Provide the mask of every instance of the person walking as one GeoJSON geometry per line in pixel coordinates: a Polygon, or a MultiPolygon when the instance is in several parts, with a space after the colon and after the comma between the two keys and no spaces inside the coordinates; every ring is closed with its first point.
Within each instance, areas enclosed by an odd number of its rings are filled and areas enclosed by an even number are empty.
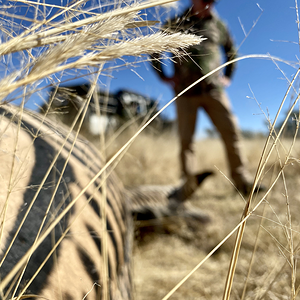
{"type": "MultiPolygon", "coordinates": [[[[245,195],[250,192],[252,184],[249,173],[246,167],[246,160],[241,150],[240,133],[237,125],[237,121],[232,112],[230,102],[224,90],[225,87],[229,86],[232,75],[235,68],[235,64],[229,64],[223,72],[217,72],[203,80],[180,97],[176,101],[178,124],[178,130],[181,148],[180,153],[180,158],[182,173],[188,178],[192,176],[195,172],[195,162],[189,158],[193,157],[192,140],[195,129],[198,108],[203,108],[210,118],[223,139],[227,155],[232,180],[238,190],[245,195]]],[[[171,77],[167,77],[162,67],[160,56],[155,55],[151,63],[163,81],[171,84],[177,94],[194,82],[200,78],[221,65],[221,49],[223,49],[226,62],[236,58],[236,50],[232,39],[225,24],[222,22],[213,10],[214,4],[214,0],[192,0],[193,6],[187,10],[180,16],[168,21],[165,25],[166,31],[179,32],[183,32],[203,36],[204,40],[198,45],[190,47],[187,51],[188,56],[174,58],[174,75],[171,77]]]]}

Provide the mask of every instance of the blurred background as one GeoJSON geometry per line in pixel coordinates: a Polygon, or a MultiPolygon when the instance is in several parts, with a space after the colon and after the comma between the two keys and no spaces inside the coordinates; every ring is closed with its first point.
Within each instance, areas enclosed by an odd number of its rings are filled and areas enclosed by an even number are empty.
{"type": "MultiPolygon", "coordinates": [[[[298,56],[299,52],[297,18],[294,0],[280,1],[262,0],[258,3],[251,0],[221,0],[216,3],[215,9],[220,16],[227,24],[235,40],[240,56],[251,54],[269,54],[283,59],[287,63],[276,63],[271,60],[263,59],[247,59],[239,62],[231,85],[227,90],[232,103],[233,109],[239,120],[239,125],[245,135],[255,133],[266,134],[268,130],[266,115],[272,121],[274,118],[288,86],[288,81],[298,68],[298,56]]],[[[148,98],[158,100],[160,108],[174,97],[174,93],[171,87],[161,81],[146,59],[148,57],[143,57],[138,60],[134,58],[126,57],[124,59],[108,63],[99,81],[99,87],[102,92],[108,91],[115,93],[123,89],[139,93],[148,98]]],[[[143,15],[146,20],[158,20],[162,23],[168,18],[172,17],[186,9],[191,3],[187,0],[181,0],[175,5],[147,10],[143,15]]],[[[51,80],[37,82],[35,89],[39,91],[28,97],[27,108],[36,109],[43,104],[48,97],[48,93],[51,80]]],[[[87,83],[86,74],[90,73],[92,68],[84,70],[74,70],[67,72],[61,77],[56,79],[65,85],[87,83]]],[[[197,126],[196,139],[210,135],[214,135],[213,127],[205,114],[201,113],[197,126]]],[[[169,119],[176,118],[174,106],[173,104],[162,114],[169,119]]],[[[285,105],[279,121],[283,119],[293,97],[292,92],[285,105]]],[[[2,62],[0,71],[2,75],[6,74],[8,62],[2,62]]],[[[16,13],[29,17],[34,14],[29,10],[20,11],[16,13]]],[[[101,3],[93,1],[85,5],[101,7],[101,3]]],[[[14,56],[12,63],[16,66],[21,60],[14,56]]],[[[172,67],[167,63],[167,71],[172,75],[172,67]]],[[[60,1],[51,1],[51,4],[60,4],[60,1]]],[[[26,26],[26,21],[22,20],[23,25],[26,26]]]]}

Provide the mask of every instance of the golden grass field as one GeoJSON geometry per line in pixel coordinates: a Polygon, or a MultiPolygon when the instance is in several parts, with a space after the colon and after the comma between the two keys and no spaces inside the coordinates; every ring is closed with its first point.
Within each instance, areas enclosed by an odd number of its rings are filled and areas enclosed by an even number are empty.
{"type": "MultiPolygon", "coordinates": [[[[229,181],[222,173],[228,174],[223,146],[219,139],[205,139],[194,143],[200,170],[215,169],[215,175],[207,179],[192,198],[191,203],[210,216],[211,222],[207,224],[196,224],[188,220],[181,220],[175,217],[171,220],[166,220],[166,231],[145,236],[143,240],[135,243],[134,254],[134,285],[137,299],[147,300],[161,299],[239,224],[246,202],[234,189],[229,181]]],[[[299,210],[300,198],[299,193],[300,173],[298,140],[292,151],[290,162],[268,196],[248,220],[238,261],[231,299],[295,299],[292,291],[296,291],[299,285],[298,259],[300,242],[299,233],[299,210]]],[[[176,136],[164,135],[155,138],[150,135],[141,135],[127,152],[117,167],[117,171],[123,182],[127,185],[175,183],[179,179],[178,148],[176,136]]],[[[236,233],[231,236],[169,299],[222,299],[230,259],[234,244],[236,233]]],[[[292,140],[284,140],[284,146],[278,144],[278,154],[273,154],[268,162],[263,177],[263,184],[268,187],[279,172],[280,165],[285,159],[292,140]]],[[[265,139],[243,141],[243,149],[247,155],[249,169],[254,176],[265,143],[265,139]]],[[[264,192],[254,196],[252,207],[263,197],[264,192]]]]}

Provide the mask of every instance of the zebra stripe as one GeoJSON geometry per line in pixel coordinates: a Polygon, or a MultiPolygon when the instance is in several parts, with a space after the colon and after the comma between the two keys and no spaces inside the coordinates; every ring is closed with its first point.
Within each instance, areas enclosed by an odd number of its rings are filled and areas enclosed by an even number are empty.
{"type": "Polygon", "coordinates": [[[1,224],[0,239],[0,299],[8,299],[25,295],[29,298],[66,299],[132,299],[131,268],[131,260],[133,227],[131,214],[142,215],[142,219],[179,215],[185,217],[191,217],[203,222],[207,222],[207,216],[196,210],[187,208],[184,202],[211,172],[206,172],[191,178],[177,186],[144,186],[125,190],[116,175],[109,169],[100,177],[95,177],[104,165],[103,159],[97,150],[80,136],[75,143],[75,136],[60,124],[55,124],[39,115],[10,105],[1,105],[0,110],[0,220],[1,224]],[[57,153],[59,154],[34,203],[35,196],[57,153]],[[29,255],[37,235],[45,238],[33,252],[29,255]],[[104,240],[107,246],[107,262],[105,262],[103,250],[104,240]],[[102,205],[106,202],[105,213],[106,221],[103,222],[104,211],[102,205]],[[109,175],[103,183],[104,175],[109,175]],[[66,208],[70,209],[65,213],[66,208]],[[51,232],[46,236],[47,231],[51,232]]]}
{"type": "MultiPolygon", "coordinates": [[[[103,285],[108,281],[109,299],[130,299],[132,294],[130,268],[131,244],[131,221],[123,188],[114,173],[106,181],[106,211],[108,236],[107,240],[108,264],[108,278],[100,278],[103,268],[102,249],[101,245],[103,236],[101,217],[101,178],[97,178],[70,210],[33,253],[19,282],[20,273],[17,273],[6,287],[2,286],[1,299],[5,299],[22,294],[22,290],[35,273],[69,225],[73,224],[70,230],[24,293],[52,299],[81,299],[85,296],[96,299],[103,298],[103,285]],[[78,218],[74,217],[82,210],[78,218]]],[[[1,106],[0,134],[1,166],[0,174],[1,186],[0,200],[2,233],[1,242],[1,260],[9,246],[45,173],[67,136],[67,132],[49,121],[42,123],[40,115],[24,112],[22,116],[21,129],[18,134],[19,109],[12,106],[1,106]],[[13,179],[9,185],[11,173],[13,179]],[[11,188],[11,193],[6,195],[11,188]]],[[[72,146],[73,135],[66,142],[55,165],[42,188],[11,248],[0,267],[1,279],[5,279],[17,262],[23,257],[33,244],[45,214],[46,218],[43,231],[81,191],[99,171],[103,165],[103,161],[95,148],[84,140],[77,140],[49,211],[48,206],[58,179],[62,172],[72,146]]]]}

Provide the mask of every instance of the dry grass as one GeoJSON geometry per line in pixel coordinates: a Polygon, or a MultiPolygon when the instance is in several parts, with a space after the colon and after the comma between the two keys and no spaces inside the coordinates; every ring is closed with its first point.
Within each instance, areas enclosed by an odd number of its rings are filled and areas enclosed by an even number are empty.
{"type": "MultiPolygon", "coordinates": [[[[239,222],[246,202],[234,190],[230,183],[218,170],[227,173],[226,162],[222,145],[219,140],[203,140],[198,142],[195,147],[198,156],[202,163],[199,169],[207,169],[216,166],[216,175],[207,180],[191,200],[192,204],[200,208],[211,217],[212,221],[206,225],[196,224],[189,221],[178,220],[171,223],[169,229],[172,234],[160,233],[146,237],[145,241],[136,244],[134,258],[134,280],[137,299],[161,299],[213,249],[239,222]]],[[[296,161],[285,168],[286,188],[282,177],[272,190],[266,201],[258,208],[248,220],[236,271],[232,294],[232,299],[240,299],[245,287],[245,299],[292,299],[292,276],[295,276],[296,287],[299,280],[297,273],[297,265],[298,247],[300,242],[299,233],[299,203],[300,199],[298,191],[300,168],[296,161]],[[251,265],[252,270],[246,283],[247,272],[251,265]],[[295,273],[291,268],[291,258],[294,263],[295,273]],[[288,228],[291,219],[292,231],[288,228]],[[293,253],[291,253],[291,243],[293,243],[293,253]],[[251,263],[251,258],[254,250],[254,257],[251,263]],[[286,195],[288,190],[288,199],[286,195]]],[[[165,179],[175,181],[178,174],[178,163],[177,154],[174,148],[177,140],[173,137],[162,137],[157,140],[142,135],[127,153],[117,170],[120,175],[128,184],[153,183],[165,183],[165,179]],[[160,156],[161,150],[174,149],[169,154],[167,160],[160,156]],[[136,169],[145,171],[136,179],[132,174],[136,169]],[[149,167],[157,164],[161,166],[161,173],[157,172],[155,168],[149,167]],[[127,158],[131,167],[128,169],[127,158]]],[[[220,299],[223,295],[226,276],[232,250],[234,246],[234,234],[212,257],[175,292],[171,299],[220,299]]],[[[254,176],[265,140],[246,140],[243,145],[248,158],[250,171],[254,176]]],[[[263,182],[267,187],[278,172],[278,158],[275,154],[267,165],[267,171],[264,177],[263,182]]],[[[254,197],[254,203],[261,199],[263,194],[254,197]]],[[[287,147],[293,141],[287,140],[283,142],[287,147]]],[[[299,157],[299,153],[295,150],[294,157],[299,157]]],[[[285,154],[280,150],[283,159],[285,154]]]]}
{"type": "MultiPolygon", "coordinates": [[[[205,139],[195,143],[194,147],[198,163],[197,170],[202,171],[213,168],[215,175],[204,182],[190,202],[212,218],[209,224],[198,224],[190,220],[175,219],[167,222],[166,232],[156,232],[143,237],[136,242],[134,254],[134,282],[137,299],[161,299],[217,246],[240,222],[246,201],[237,193],[227,177],[228,171],[224,149],[220,139],[205,139]]],[[[267,162],[260,181],[268,188],[279,174],[286,157],[290,157],[284,171],[267,197],[253,213],[247,222],[233,283],[231,299],[296,299],[299,282],[298,262],[297,258],[300,244],[299,227],[299,210],[300,198],[299,194],[300,172],[298,147],[300,142],[289,139],[281,139],[267,162]]],[[[115,169],[126,185],[153,184],[166,184],[175,182],[179,179],[178,142],[176,136],[166,134],[158,137],[150,134],[141,134],[126,153],[115,169]]],[[[170,299],[219,299],[223,296],[225,283],[232,250],[235,245],[235,232],[222,246],[215,251],[211,258],[207,261],[172,295],[170,299]]],[[[243,149],[247,157],[249,169],[254,178],[266,141],[265,139],[243,140],[243,149]]],[[[251,208],[255,206],[263,198],[264,192],[253,196],[251,208]]],[[[128,138],[122,137],[119,140],[121,144],[128,138]]],[[[272,148],[273,143],[269,143],[268,149],[272,148]]],[[[144,227],[143,222],[137,225],[144,227]]]]}
{"type": "MultiPolygon", "coordinates": [[[[165,134],[161,135],[145,134],[141,134],[135,141],[124,155],[116,168],[119,175],[123,182],[127,186],[134,186],[146,184],[172,184],[179,180],[180,174],[179,163],[177,159],[178,147],[177,138],[173,135],[165,134]]],[[[117,151],[128,139],[128,135],[124,134],[112,145],[107,150],[109,155],[117,151]]]]}
{"type": "MultiPolygon", "coordinates": [[[[84,1],[67,2],[65,7],[24,0],[22,4],[16,3],[1,6],[3,18],[1,24],[2,38],[0,50],[1,58],[0,100],[2,105],[18,98],[21,102],[20,110],[21,114],[28,97],[37,90],[37,86],[44,80],[50,82],[54,86],[59,84],[67,71],[73,70],[73,74],[78,74],[78,70],[83,69],[92,82],[92,87],[87,99],[80,109],[72,124],[66,139],[67,140],[78,120],[79,129],[87,111],[93,90],[100,75],[107,62],[127,55],[140,56],[165,51],[169,51],[179,55],[178,49],[184,50],[187,46],[201,42],[201,37],[181,34],[168,35],[158,32],[147,32],[141,28],[147,27],[153,23],[144,21],[139,12],[144,9],[170,2],[170,0],[135,2],[119,5],[113,5],[83,8],[84,1]],[[25,9],[26,13],[17,14],[19,10],[25,9]],[[105,14],[102,9],[106,10],[105,14]]],[[[41,232],[46,216],[34,241],[30,248],[0,283],[1,298],[6,299],[8,295],[3,295],[3,291],[18,272],[17,280],[12,283],[17,285],[12,295],[16,293],[31,255],[76,202],[82,193],[98,178],[104,174],[105,178],[107,168],[116,158],[112,158],[98,173],[59,215],[45,226],[48,228],[41,232]]],[[[104,184],[102,188],[101,212],[104,231],[101,243],[101,252],[105,263],[101,273],[104,278],[108,278],[107,261],[106,201],[104,184]]],[[[21,222],[21,227],[46,180],[65,144],[64,140],[52,163],[42,179],[33,199],[28,199],[30,203],[21,222]]],[[[1,212],[1,240],[6,218],[6,207],[9,201],[13,201],[11,183],[13,178],[8,178],[9,186],[1,212]]],[[[39,271],[37,271],[25,286],[20,287],[19,300],[39,271]]],[[[68,227],[50,251],[53,252],[68,232],[68,227]]],[[[104,298],[109,297],[108,293],[107,280],[103,280],[104,298]]],[[[54,190],[53,199],[65,169],[63,169],[54,190]]],[[[9,250],[17,236],[17,232],[11,242],[3,251],[9,250]]],[[[5,253],[1,259],[1,265],[5,257],[5,253]]],[[[11,170],[14,170],[14,163],[12,163],[11,170]]],[[[15,148],[11,154],[17,153],[15,148]]],[[[74,135],[76,140],[78,132],[74,135]]],[[[40,122],[44,122],[43,116],[40,122]]]]}
{"type": "MultiPolygon", "coordinates": [[[[173,295],[171,299],[220,299],[224,292],[225,280],[227,292],[224,299],[228,299],[231,291],[233,299],[296,299],[299,291],[298,251],[300,243],[299,228],[299,154],[293,140],[284,140],[273,132],[267,144],[267,149],[272,149],[272,155],[262,154],[265,141],[245,141],[245,151],[249,160],[249,167],[254,176],[258,167],[256,184],[262,181],[268,187],[273,187],[265,198],[261,195],[253,195],[248,199],[242,199],[233,189],[229,182],[220,171],[228,173],[222,147],[218,140],[200,141],[196,148],[199,164],[199,170],[216,168],[216,175],[205,183],[190,202],[211,216],[212,222],[204,226],[188,220],[177,220],[169,224],[169,231],[173,235],[159,234],[149,236],[146,241],[136,245],[135,249],[134,280],[137,299],[158,299],[163,297],[211,251],[220,242],[238,225],[242,217],[248,219],[245,227],[240,227],[239,236],[243,243],[235,242],[233,234],[173,295]],[[235,256],[229,269],[235,277],[230,276],[226,280],[231,254],[234,248],[240,259],[235,256]],[[253,213],[251,210],[260,203],[253,213]]],[[[90,96],[107,61],[130,54],[139,56],[145,53],[168,51],[178,54],[177,48],[183,48],[190,44],[198,43],[201,39],[194,37],[171,36],[158,33],[144,36],[138,28],[146,25],[138,13],[141,9],[169,2],[169,0],[156,2],[148,1],[116,8],[110,13],[83,11],[78,1],[60,9],[53,15],[42,14],[41,18],[34,17],[26,27],[18,26],[18,18],[28,21],[26,17],[3,13],[7,18],[1,29],[7,35],[0,48],[0,52],[6,65],[1,82],[0,101],[13,101],[16,92],[21,90],[22,108],[29,95],[36,90],[39,82],[45,78],[54,85],[58,84],[66,71],[72,69],[84,69],[93,74],[90,96]],[[22,51],[20,68],[10,69],[15,51],[22,51]]],[[[172,136],[164,135],[154,139],[148,135],[141,135],[132,145],[134,138],[127,143],[132,146],[124,155],[125,145],[108,164],[112,164],[123,152],[123,157],[116,170],[126,185],[152,184],[168,184],[178,181],[179,175],[177,140],[172,136]]],[[[83,106],[73,124],[86,113],[90,97],[88,97],[86,106],[83,106]]],[[[116,153],[119,148],[115,142],[108,150],[109,155],[116,153]]],[[[30,8],[38,8],[31,1],[21,1],[30,8]]],[[[121,146],[127,138],[119,138],[121,146]]],[[[271,58],[266,55],[256,57],[271,58]]],[[[35,9],[36,14],[43,10],[35,9]]]]}

